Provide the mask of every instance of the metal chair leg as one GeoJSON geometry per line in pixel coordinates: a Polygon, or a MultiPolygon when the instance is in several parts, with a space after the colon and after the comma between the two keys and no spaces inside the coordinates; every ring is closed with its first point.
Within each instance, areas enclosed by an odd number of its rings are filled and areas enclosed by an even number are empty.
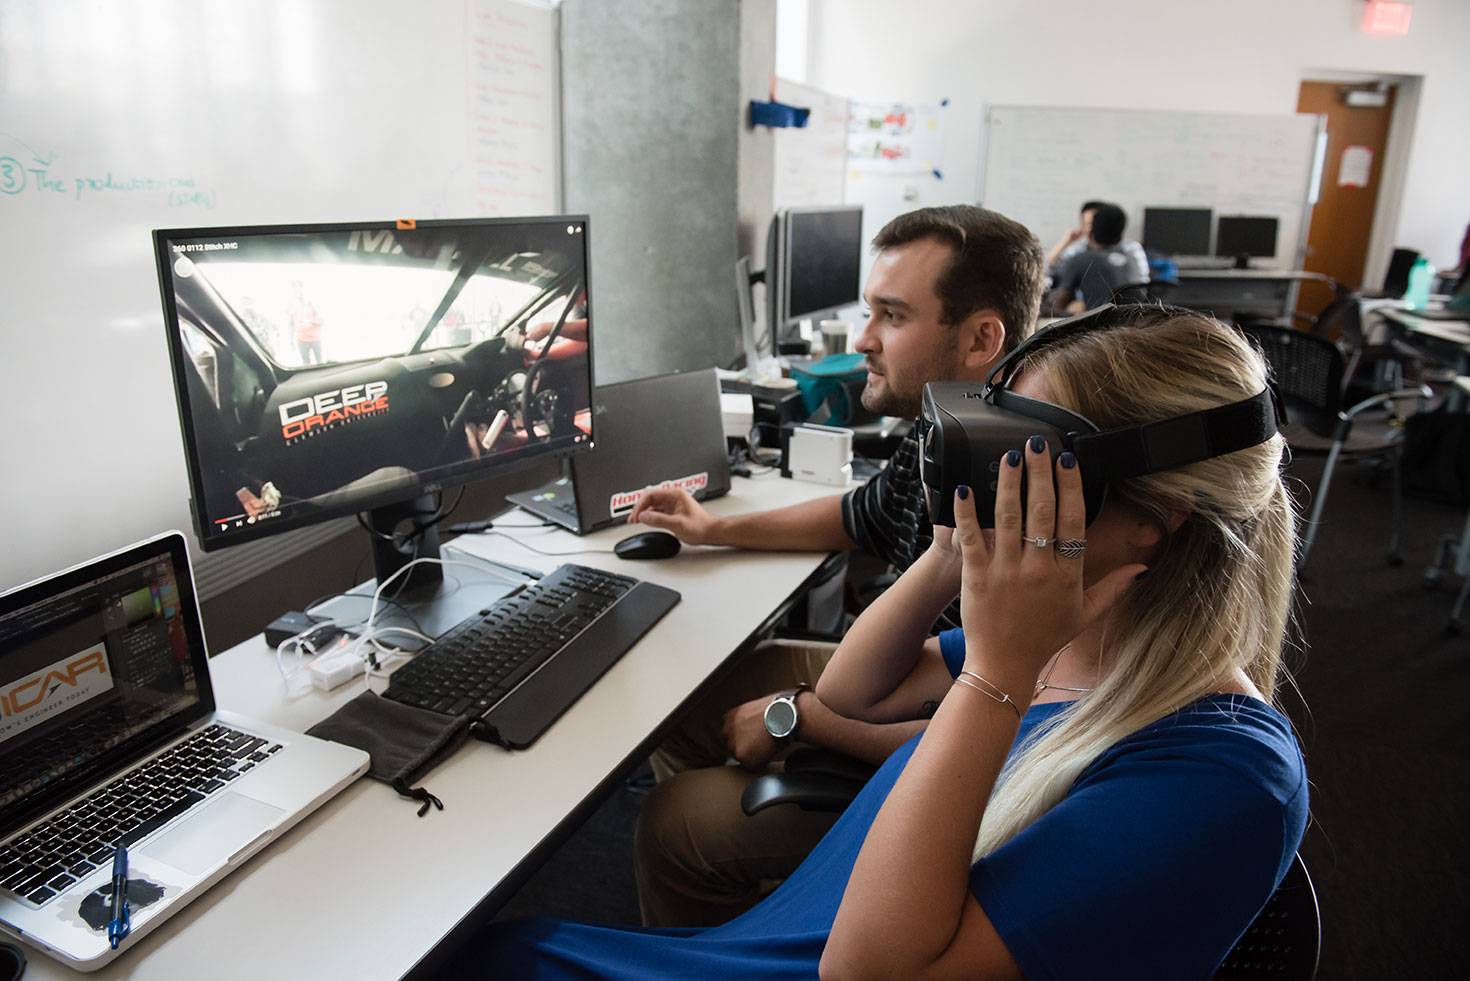
{"type": "Polygon", "coordinates": [[[1387,560],[1389,565],[1393,567],[1402,566],[1404,561],[1401,551],[1402,507],[1402,445],[1395,445],[1391,455],[1391,480],[1392,484],[1391,497],[1391,528],[1387,560]]]}
{"type": "Polygon", "coordinates": [[[1297,562],[1298,576],[1304,571],[1313,544],[1331,482],[1334,468],[1342,447],[1342,440],[1334,442],[1327,456],[1322,477],[1314,497],[1313,505],[1303,530],[1300,550],[1297,562]]]}
{"type": "Polygon", "coordinates": [[[1463,616],[1463,611],[1467,601],[1470,597],[1470,578],[1466,578],[1461,587],[1451,611],[1451,615],[1446,628],[1446,632],[1457,635],[1464,633],[1465,629],[1465,622],[1463,616]]]}

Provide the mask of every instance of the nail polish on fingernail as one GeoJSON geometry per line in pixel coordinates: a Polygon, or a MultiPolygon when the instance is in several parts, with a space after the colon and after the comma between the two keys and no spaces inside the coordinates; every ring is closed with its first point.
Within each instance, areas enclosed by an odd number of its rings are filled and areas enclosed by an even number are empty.
{"type": "Polygon", "coordinates": [[[1148,577],[1151,573],[1151,569],[1145,569],[1135,576],[1135,581],[1140,581],[1148,577]]]}
{"type": "Polygon", "coordinates": [[[968,498],[970,489],[967,485],[958,485],[957,492],[958,496],[961,500],[965,500],[968,498]]]}
{"type": "Polygon", "coordinates": [[[1075,468],[1076,464],[1076,459],[1074,454],[1070,451],[1065,451],[1059,455],[1059,461],[1062,467],[1069,470],[1075,468]]]}
{"type": "Polygon", "coordinates": [[[1021,453],[1017,450],[1009,450],[1006,455],[1006,462],[1009,467],[1018,467],[1021,462],[1021,453]]]}
{"type": "Polygon", "coordinates": [[[1044,451],[1046,447],[1046,443],[1045,438],[1039,435],[1033,435],[1028,442],[1030,450],[1035,453],[1040,453],[1044,451]]]}

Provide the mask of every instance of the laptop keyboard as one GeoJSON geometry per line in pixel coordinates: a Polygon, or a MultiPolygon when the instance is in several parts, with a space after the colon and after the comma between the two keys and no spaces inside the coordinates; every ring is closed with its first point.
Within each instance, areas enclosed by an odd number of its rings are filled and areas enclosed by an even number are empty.
{"type": "Polygon", "coordinates": [[[480,719],[491,731],[492,740],[520,748],[545,729],[679,600],[678,593],[634,578],[565,563],[525,589],[464,620],[392,674],[385,697],[439,713],[480,719]]]}
{"type": "Polygon", "coordinates": [[[129,846],[204,800],[281,749],[282,745],[216,723],[203,729],[153,759],[0,847],[0,887],[38,906],[111,859],[117,843],[129,846]]]}

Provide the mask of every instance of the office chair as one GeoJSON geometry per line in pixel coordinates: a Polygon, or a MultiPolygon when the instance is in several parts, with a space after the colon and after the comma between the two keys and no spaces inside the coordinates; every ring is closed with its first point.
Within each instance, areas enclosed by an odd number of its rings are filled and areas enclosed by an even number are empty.
{"type": "Polygon", "coordinates": [[[1111,302],[1119,305],[1157,303],[1167,303],[1170,296],[1178,285],[1176,281],[1154,279],[1149,281],[1125,284],[1114,289],[1111,296],[1111,302]]]}
{"type": "Polygon", "coordinates": [[[742,795],[742,810],[748,815],[777,804],[792,804],[804,810],[823,812],[842,812],[877,769],[872,765],[838,752],[816,747],[803,746],[793,750],[786,758],[783,772],[763,774],[748,785],[742,795]]]}
{"type": "Polygon", "coordinates": [[[1110,302],[1117,305],[1144,304],[1151,302],[1150,286],[1148,282],[1125,284],[1114,289],[1111,295],[1110,302]]]}
{"type": "Polygon", "coordinates": [[[1361,293],[1329,280],[1336,296],[1314,317],[1307,318],[1309,334],[1335,342],[1346,356],[1342,385],[1343,398],[1349,402],[1376,394],[1406,388],[1411,377],[1417,385],[1423,378],[1426,366],[1439,360],[1397,337],[1386,343],[1369,343],[1364,326],[1361,293]]]}
{"type": "Polygon", "coordinates": [[[1320,911],[1314,888],[1304,862],[1298,852],[1280,885],[1251,925],[1213,975],[1214,981],[1241,981],[1264,977],[1309,981],[1315,977],[1320,955],[1320,911]]]}
{"type": "MultiPolygon", "coordinates": [[[[1297,853],[1282,882],[1214,974],[1215,981],[1242,981],[1266,976],[1293,981],[1310,981],[1315,976],[1320,952],[1320,917],[1315,891],[1302,858],[1297,853]]],[[[742,809],[748,814],[783,803],[809,810],[841,813],[876,769],[870,765],[830,750],[804,747],[794,750],[786,761],[786,772],[763,775],[750,783],[742,797],[742,809]]]]}
{"type": "Polygon", "coordinates": [[[1298,575],[1306,568],[1337,463],[1343,456],[1388,461],[1392,478],[1392,516],[1388,560],[1391,565],[1403,564],[1399,547],[1402,519],[1401,453],[1403,404],[1418,399],[1422,406],[1434,393],[1422,385],[1380,392],[1344,408],[1344,355],[1337,345],[1325,338],[1277,326],[1251,325],[1240,328],[1262,352],[1290,420],[1282,432],[1294,454],[1326,454],[1326,461],[1303,532],[1298,559],[1298,575]],[[1359,417],[1368,410],[1383,407],[1390,412],[1386,426],[1358,425],[1359,417]]]}
{"type": "Polygon", "coordinates": [[[1391,254],[1382,289],[1368,294],[1374,298],[1388,298],[1395,299],[1402,298],[1407,290],[1410,272],[1415,262],[1420,256],[1420,251],[1406,248],[1395,248],[1391,254]]]}

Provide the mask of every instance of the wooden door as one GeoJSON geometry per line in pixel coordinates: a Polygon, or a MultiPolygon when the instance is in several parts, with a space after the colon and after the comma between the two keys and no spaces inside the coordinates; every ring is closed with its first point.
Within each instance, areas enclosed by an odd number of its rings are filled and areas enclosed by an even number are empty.
{"type": "MultiPolygon", "coordinates": [[[[1363,284],[1363,273],[1381,179],[1382,166],[1395,95],[1394,87],[1388,87],[1388,103],[1382,107],[1349,107],[1343,99],[1347,86],[1340,83],[1303,81],[1300,86],[1297,112],[1327,115],[1328,141],[1319,198],[1312,211],[1303,269],[1324,274],[1345,285],[1356,288],[1378,289],[1382,283],[1363,284]]],[[[1298,312],[1314,316],[1333,298],[1330,287],[1318,282],[1303,282],[1298,292],[1298,312]]]]}

